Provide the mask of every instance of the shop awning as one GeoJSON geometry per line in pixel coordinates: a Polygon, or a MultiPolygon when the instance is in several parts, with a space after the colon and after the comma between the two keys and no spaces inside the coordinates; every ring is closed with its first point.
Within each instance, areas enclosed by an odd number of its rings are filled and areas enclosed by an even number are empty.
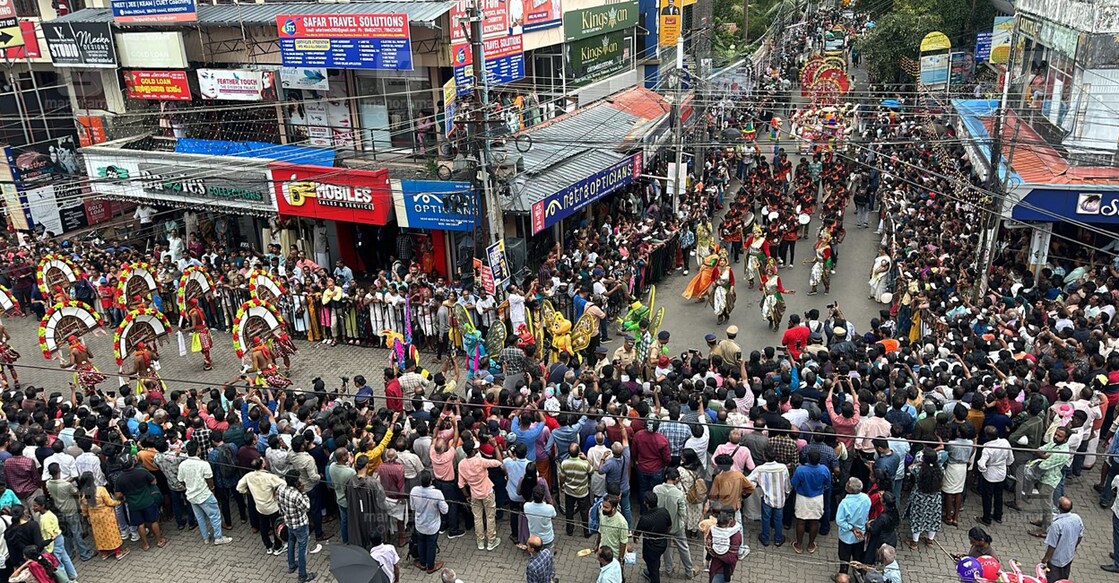
{"type": "MultiPolygon", "coordinates": [[[[331,3],[283,2],[224,4],[215,5],[198,3],[197,7],[198,25],[215,27],[249,25],[276,27],[276,16],[286,14],[334,14],[403,13],[408,15],[410,23],[420,23],[429,25],[450,10],[455,2],[392,0],[383,0],[376,2],[347,2],[331,3]]],[[[56,23],[77,22],[113,22],[113,14],[111,8],[86,8],[52,20],[56,23]]],[[[159,26],[159,24],[145,23],[142,26],[159,26]]]]}

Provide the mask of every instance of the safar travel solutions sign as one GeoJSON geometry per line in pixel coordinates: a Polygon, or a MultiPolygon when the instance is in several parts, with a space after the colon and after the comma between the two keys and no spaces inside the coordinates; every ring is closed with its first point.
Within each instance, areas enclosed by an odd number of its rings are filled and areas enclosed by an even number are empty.
{"type": "Polygon", "coordinates": [[[632,49],[634,31],[639,17],[639,10],[637,1],[628,1],[564,13],[565,58],[567,63],[567,73],[571,84],[580,85],[606,78],[631,67],[633,58],[632,49]]]}

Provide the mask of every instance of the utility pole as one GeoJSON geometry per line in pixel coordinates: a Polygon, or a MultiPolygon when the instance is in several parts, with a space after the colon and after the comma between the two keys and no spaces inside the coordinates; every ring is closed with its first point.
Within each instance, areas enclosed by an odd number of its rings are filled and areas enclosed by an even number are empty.
{"type": "Polygon", "coordinates": [[[1006,170],[1006,180],[1000,173],[1003,146],[1002,133],[1005,120],[1018,32],[1018,21],[1012,32],[1009,55],[1007,60],[1000,101],[997,107],[993,127],[990,158],[990,166],[985,187],[992,195],[991,213],[985,224],[985,229],[981,236],[980,254],[978,258],[981,269],[979,283],[972,291],[972,301],[978,301],[983,289],[987,286],[989,272],[994,260],[998,234],[1002,224],[1006,184],[1011,170],[1008,159],[1006,170]]]}
{"type": "Polygon", "coordinates": [[[488,225],[488,235],[485,239],[482,252],[487,245],[504,239],[504,225],[501,204],[496,195],[490,174],[491,154],[490,132],[488,123],[490,114],[488,78],[486,71],[482,27],[483,18],[477,0],[473,1],[469,10],[470,33],[469,37],[472,50],[472,62],[474,99],[475,137],[478,165],[477,180],[481,182],[482,195],[481,200],[488,225]]]}
{"type": "Polygon", "coordinates": [[[749,25],[750,21],[749,8],[749,0],[743,0],[744,24],[742,35],[744,49],[748,46],[749,38],[749,25]]]}
{"type": "Polygon", "coordinates": [[[681,101],[682,97],[682,82],[684,67],[684,42],[683,35],[678,35],[676,45],[676,66],[673,91],[672,118],[674,129],[675,162],[673,175],[672,209],[674,215],[678,210],[679,200],[684,194],[687,175],[683,168],[683,143],[682,138],[683,128],[681,101]]]}
{"type": "Polygon", "coordinates": [[[696,118],[695,131],[696,138],[694,152],[697,165],[705,164],[707,145],[712,141],[708,127],[708,102],[716,96],[707,84],[707,78],[712,67],[713,9],[713,0],[699,0],[693,7],[692,25],[691,29],[695,31],[693,39],[695,66],[692,85],[694,109],[696,118]]]}

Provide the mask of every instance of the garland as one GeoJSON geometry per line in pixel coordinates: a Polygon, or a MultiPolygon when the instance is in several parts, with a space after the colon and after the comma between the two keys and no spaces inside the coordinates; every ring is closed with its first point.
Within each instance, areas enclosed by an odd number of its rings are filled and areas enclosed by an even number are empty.
{"type": "Polygon", "coordinates": [[[57,253],[49,253],[42,257],[37,267],[36,276],[37,285],[45,298],[50,298],[50,291],[45,281],[43,265],[50,261],[59,261],[65,264],[71,269],[75,276],[75,281],[82,279],[86,276],[83,270],[74,264],[70,258],[57,253]]]}
{"type": "Polygon", "coordinates": [[[189,266],[183,272],[180,278],[178,288],[176,294],[176,302],[181,313],[185,313],[188,309],[187,302],[185,295],[185,290],[190,279],[191,274],[196,273],[200,273],[205,280],[210,290],[214,288],[213,280],[207,271],[198,266],[189,266]]]}
{"type": "Polygon", "coordinates": [[[137,261],[126,265],[122,265],[117,284],[119,303],[121,307],[127,306],[130,298],[127,294],[127,283],[135,271],[140,270],[144,270],[154,279],[153,271],[150,264],[144,261],[137,261]]]}
{"type": "Polygon", "coordinates": [[[118,366],[123,363],[122,345],[121,340],[122,334],[126,327],[134,321],[140,316],[154,316],[164,325],[166,330],[171,330],[171,325],[166,317],[162,312],[147,306],[143,306],[138,309],[128,312],[116,329],[114,333],[114,352],[116,356],[116,361],[118,366]]]}
{"type": "Polygon", "coordinates": [[[53,305],[48,308],[43,319],[41,320],[38,334],[39,346],[44,356],[47,360],[51,360],[51,350],[47,347],[46,326],[55,312],[62,308],[69,307],[79,308],[92,316],[97,326],[102,325],[102,317],[95,311],[89,310],[85,304],[74,300],[66,300],[53,305]]]}
{"type": "Polygon", "coordinates": [[[240,305],[233,321],[233,332],[232,336],[235,350],[238,358],[243,358],[247,348],[241,343],[239,329],[242,320],[249,309],[256,307],[263,307],[273,314],[281,327],[285,326],[285,320],[275,307],[257,298],[253,298],[240,305]]]}
{"type": "Polygon", "coordinates": [[[258,286],[257,281],[258,277],[262,277],[266,278],[272,282],[279,292],[279,295],[283,295],[287,293],[286,288],[269,273],[258,268],[252,271],[248,278],[248,289],[251,297],[256,299],[256,290],[258,286]]]}

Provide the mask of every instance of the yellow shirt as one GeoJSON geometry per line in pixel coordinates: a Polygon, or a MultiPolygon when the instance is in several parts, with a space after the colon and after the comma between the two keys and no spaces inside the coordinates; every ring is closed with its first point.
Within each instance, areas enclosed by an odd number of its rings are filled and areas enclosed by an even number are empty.
{"type": "Polygon", "coordinates": [[[61,532],[58,520],[54,513],[48,510],[41,515],[39,520],[41,535],[44,540],[48,542],[45,548],[44,552],[49,553],[53,552],[54,541],[61,532]]]}

